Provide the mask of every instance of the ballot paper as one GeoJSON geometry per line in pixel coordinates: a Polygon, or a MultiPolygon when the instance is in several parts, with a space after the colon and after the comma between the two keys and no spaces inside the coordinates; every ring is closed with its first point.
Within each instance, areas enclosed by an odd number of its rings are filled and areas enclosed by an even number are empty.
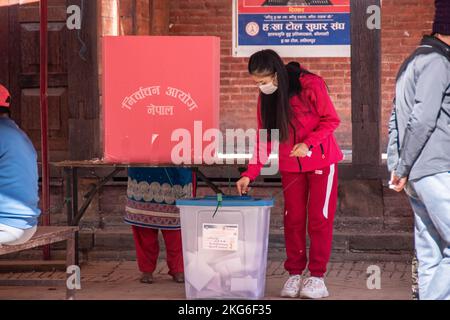
{"type": "Polygon", "coordinates": [[[221,276],[225,277],[230,276],[234,273],[238,273],[243,271],[243,267],[240,257],[235,257],[237,258],[228,259],[217,264],[213,267],[220,273],[221,276]]]}
{"type": "Polygon", "coordinates": [[[253,278],[249,276],[242,278],[232,278],[231,281],[231,292],[240,291],[256,292],[258,287],[258,282],[256,278],[253,278]]]}
{"type": "Polygon", "coordinates": [[[217,296],[217,293],[222,293],[223,291],[221,277],[222,276],[218,273],[216,273],[214,277],[212,279],[207,285],[205,289],[216,293],[217,296]]]}
{"type": "Polygon", "coordinates": [[[232,254],[234,258],[238,255],[236,250],[236,252],[235,252],[219,250],[203,249],[202,245],[203,241],[203,237],[199,236],[198,239],[197,245],[198,251],[193,251],[194,254],[199,256],[197,257],[211,266],[221,261],[232,254]]]}
{"type": "Polygon", "coordinates": [[[226,252],[226,254],[223,254],[223,251],[222,254],[219,256],[217,256],[210,260],[211,264],[212,265],[216,265],[224,262],[228,260],[232,260],[232,259],[240,257],[240,256],[239,252],[235,252],[231,253],[226,252]]]}
{"type": "Polygon", "coordinates": [[[184,254],[184,259],[186,263],[186,265],[188,265],[195,261],[195,260],[197,257],[197,253],[189,252],[191,251],[186,251],[184,254]]]}
{"type": "Polygon", "coordinates": [[[193,261],[188,264],[185,271],[186,275],[186,281],[191,285],[197,290],[200,291],[216,276],[216,272],[206,263],[200,259],[196,256],[193,261]]]}

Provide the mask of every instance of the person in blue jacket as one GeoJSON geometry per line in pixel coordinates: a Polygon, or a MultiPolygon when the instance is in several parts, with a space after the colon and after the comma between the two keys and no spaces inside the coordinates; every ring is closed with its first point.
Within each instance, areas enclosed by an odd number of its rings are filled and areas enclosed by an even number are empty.
{"type": "Polygon", "coordinates": [[[27,136],[16,124],[10,117],[10,102],[11,98],[8,91],[4,86],[0,85],[0,245],[18,245],[26,242],[33,236],[36,231],[39,217],[41,212],[39,208],[37,154],[33,144],[27,136]]]}

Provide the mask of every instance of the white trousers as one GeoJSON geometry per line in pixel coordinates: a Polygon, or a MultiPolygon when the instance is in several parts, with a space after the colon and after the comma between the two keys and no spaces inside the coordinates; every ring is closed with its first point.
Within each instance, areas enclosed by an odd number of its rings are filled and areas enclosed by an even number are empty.
{"type": "Polygon", "coordinates": [[[37,226],[25,230],[8,226],[6,225],[0,224],[0,245],[17,245],[22,244],[30,240],[37,230],[37,226]]]}

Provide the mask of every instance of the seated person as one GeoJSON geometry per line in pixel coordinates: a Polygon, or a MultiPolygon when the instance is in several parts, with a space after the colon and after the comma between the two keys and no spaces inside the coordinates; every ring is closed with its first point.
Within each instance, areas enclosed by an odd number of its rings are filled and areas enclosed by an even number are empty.
{"type": "Polygon", "coordinates": [[[37,155],[35,150],[31,142],[27,136],[16,124],[10,117],[10,95],[8,91],[4,86],[0,85],[0,245],[17,245],[27,242],[36,232],[40,210],[38,207],[39,198],[38,193],[38,178],[37,155]]]}

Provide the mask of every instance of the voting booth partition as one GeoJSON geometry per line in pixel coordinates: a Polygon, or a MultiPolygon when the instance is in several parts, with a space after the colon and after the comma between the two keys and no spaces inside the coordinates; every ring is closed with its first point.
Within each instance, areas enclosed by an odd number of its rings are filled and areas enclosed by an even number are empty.
{"type": "Polygon", "coordinates": [[[103,42],[103,161],[111,163],[150,164],[181,164],[203,164],[203,150],[211,143],[203,143],[204,133],[210,130],[219,130],[220,67],[220,41],[219,37],[183,36],[105,36],[103,42]]]}
{"type": "Polygon", "coordinates": [[[222,198],[208,196],[203,198],[177,200],[177,205],[180,209],[182,231],[186,297],[192,299],[259,299],[264,298],[270,216],[270,211],[274,204],[273,199],[266,199],[243,196],[227,196],[222,198]]]}

